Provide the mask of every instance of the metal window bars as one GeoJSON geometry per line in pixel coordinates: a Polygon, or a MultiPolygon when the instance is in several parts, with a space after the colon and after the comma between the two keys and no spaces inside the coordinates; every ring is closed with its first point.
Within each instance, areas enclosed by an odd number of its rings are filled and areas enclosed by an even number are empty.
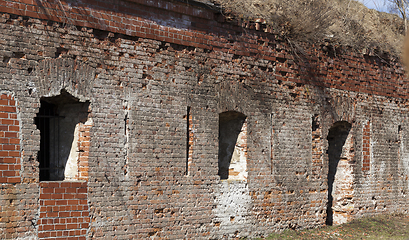
{"type": "Polygon", "coordinates": [[[52,104],[45,101],[41,101],[41,106],[38,114],[35,119],[35,123],[40,131],[40,150],[38,154],[39,167],[40,171],[40,181],[53,181],[64,180],[64,169],[65,167],[59,155],[60,151],[60,119],[64,117],[58,116],[57,109],[57,105],[52,104]]]}

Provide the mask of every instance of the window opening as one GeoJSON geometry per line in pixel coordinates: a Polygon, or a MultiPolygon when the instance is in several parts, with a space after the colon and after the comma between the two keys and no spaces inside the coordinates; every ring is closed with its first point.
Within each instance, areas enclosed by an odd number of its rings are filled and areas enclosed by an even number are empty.
{"type": "Polygon", "coordinates": [[[218,165],[219,169],[218,174],[221,179],[247,180],[247,124],[246,117],[244,114],[237,112],[230,111],[219,114],[219,152],[218,165]]]}
{"type": "Polygon", "coordinates": [[[39,167],[40,171],[40,181],[49,181],[72,180],[78,179],[79,173],[78,167],[79,161],[81,140],[80,139],[80,127],[88,120],[88,110],[89,102],[81,102],[77,99],[65,91],[62,91],[61,94],[55,97],[43,98],[40,101],[40,109],[35,119],[35,123],[40,132],[40,150],[38,154],[39,167]]]}

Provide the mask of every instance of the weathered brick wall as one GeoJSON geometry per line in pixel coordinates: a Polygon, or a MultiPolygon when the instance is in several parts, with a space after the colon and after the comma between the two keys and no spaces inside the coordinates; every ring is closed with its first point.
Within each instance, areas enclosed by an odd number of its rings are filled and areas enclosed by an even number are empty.
{"type": "Polygon", "coordinates": [[[363,130],[362,145],[362,153],[363,157],[362,170],[363,172],[371,170],[370,169],[371,149],[371,124],[369,120],[364,126],[362,132],[363,130]]]}
{"type": "Polygon", "coordinates": [[[315,227],[325,224],[327,216],[329,158],[327,152],[329,148],[328,133],[336,122],[348,122],[351,126],[346,143],[338,151],[342,153],[333,185],[334,206],[347,200],[349,208],[336,210],[346,219],[387,212],[408,210],[409,173],[407,103],[407,81],[398,60],[375,57],[368,48],[365,53],[343,48],[323,48],[319,46],[301,46],[304,50],[298,51],[271,33],[269,29],[257,23],[245,22],[227,23],[220,14],[203,4],[189,5],[179,1],[54,1],[8,0],[0,2],[0,35],[0,89],[19,100],[16,106],[20,127],[21,181],[1,185],[1,238],[44,237],[63,233],[56,222],[69,228],[65,217],[44,219],[44,190],[48,182],[39,182],[38,152],[40,148],[40,133],[33,121],[40,108],[40,99],[60,95],[63,89],[81,102],[90,101],[90,119],[80,128],[79,155],[80,183],[58,182],[61,186],[53,188],[54,193],[61,190],[63,184],[81,184],[75,191],[86,191],[86,202],[82,195],[80,205],[58,204],[47,211],[53,214],[65,212],[59,207],[85,213],[83,226],[75,226],[77,236],[93,239],[146,239],[150,237],[177,239],[218,239],[223,237],[258,236],[281,229],[315,227]],[[246,181],[222,180],[218,177],[219,113],[234,111],[246,115],[247,131],[247,177],[246,181]]]}

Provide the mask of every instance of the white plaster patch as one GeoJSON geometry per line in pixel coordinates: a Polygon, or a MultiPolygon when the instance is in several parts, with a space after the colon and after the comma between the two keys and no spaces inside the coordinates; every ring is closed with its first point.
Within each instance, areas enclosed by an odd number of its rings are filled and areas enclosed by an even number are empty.
{"type": "Polygon", "coordinates": [[[75,127],[74,133],[74,137],[72,142],[71,147],[70,153],[68,158],[67,161],[64,172],[65,179],[63,180],[75,180],[78,176],[78,147],[79,131],[79,127],[80,129],[82,123],[78,123],[75,127]]]}
{"type": "Polygon", "coordinates": [[[35,240],[39,239],[37,235],[38,234],[30,233],[26,233],[26,236],[20,237],[15,239],[18,240],[35,240]]]}
{"type": "Polygon", "coordinates": [[[216,207],[213,211],[215,217],[214,222],[219,222],[219,230],[225,234],[231,237],[241,237],[234,234],[239,229],[239,234],[245,236],[250,229],[251,224],[248,219],[251,203],[251,199],[246,181],[240,181],[222,180],[218,185],[218,192],[216,192],[216,196],[215,200],[216,204],[216,207]]]}
{"type": "Polygon", "coordinates": [[[227,179],[234,180],[246,180],[248,175],[247,168],[247,122],[245,121],[239,134],[237,138],[236,144],[235,144],[229,168],[229,178],[227,179]]]}

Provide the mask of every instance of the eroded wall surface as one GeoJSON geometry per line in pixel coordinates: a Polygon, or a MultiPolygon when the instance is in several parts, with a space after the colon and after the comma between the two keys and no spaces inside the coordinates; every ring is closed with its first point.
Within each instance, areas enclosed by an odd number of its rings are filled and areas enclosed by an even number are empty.
{"type": "MultiPolygon", "coordinates": [[[[215,239],[246,236],[253,237],[288,228],[299,229],[324,225],[327,221],[329,156],[328,132],[336,122],[347,122],[352,126],[342,149],[343,155],[336,168],[333,198],[338,200],[339,223],[363,216],[389,212],[406,212],[408,208],[409,173],[408,136],[408,82],[399,63],[392,58],[383,60],[367,51],[363,53],[346,48],[322,48],[318,45],[300,45],[304,49],[301,53],[272,33],[268,27],[256,22],[228,21],[216,9],[200,3],[189,5],[179,1],[14,1],[0,2],[0,90],[18,102],[8,108],[6,121],[16,114],[16,143],[20,148],[14,150],[18,161],[6,162],[4,154],[0,159],[1,173],[13,167],[13,175],[3,176],[0,189],[0,230],[2,239],[44,239],[56,236],[66,239],[65,234],[74,234],[77,239],[145,239],[154,238],[185,239],[215,239]],[[40,149],[40,132],[34,123],[43,98],[58,96],[64,90],[81,102],[89,102],[88,117],[78,129],[77,178],[58,182],[40,182],[38,156],[40,149]],[[219,132],[219,113],[234,111],[246,116],[246,180],[222,180],[218,174],[219,132]],[[60,196],[57,192],[69,185],[67,193],[60,196]]],[[[5,134],[11,122],[3,121],[0,134],[5,134]]]]}

